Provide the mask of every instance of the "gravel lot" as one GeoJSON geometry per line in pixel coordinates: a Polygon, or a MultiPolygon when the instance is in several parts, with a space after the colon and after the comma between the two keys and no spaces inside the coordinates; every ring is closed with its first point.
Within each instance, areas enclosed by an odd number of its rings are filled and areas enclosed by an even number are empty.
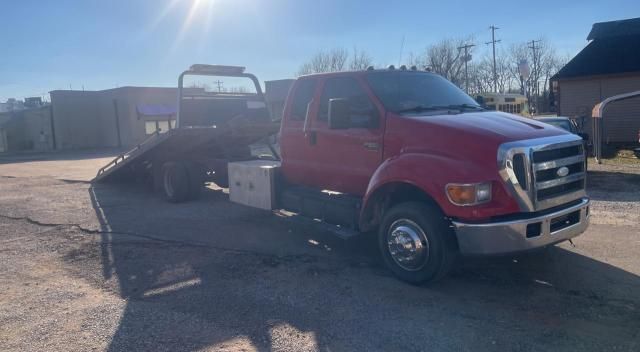
{"type": "Polygon", "coordinates": [[[396,280],[384,269],[371,239],[359,238],[344,241],[319,229],[262,211],[229,203],[223,191],[210,189],[199,201],[180,205],[164,203],[158,196],[128,185],[92,185],[87,182],[111,154],[107,152],[0,158],[0,351],[76,351],[97,350],[120,351],[243,351],[264,350],[287,351],[399,351],[442,350],[537,351],[541,350],[640,351],[640,169],[619,165],[590,165],[589,192],[593,199],[591,228],[571,244],[562,244],[549,250],[512,257],[464,259],[450,278],[430,287],[413,287],[396,280]]]}

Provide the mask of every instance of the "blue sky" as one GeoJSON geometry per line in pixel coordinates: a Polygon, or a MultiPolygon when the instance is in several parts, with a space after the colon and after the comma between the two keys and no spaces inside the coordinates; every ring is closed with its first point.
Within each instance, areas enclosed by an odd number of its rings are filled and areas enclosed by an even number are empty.
{"type": "MultiPolygon", "coordinates": [[[[574,54],[587,44],[586,37],[593,23],[640,16],[640,2],[636,0],[539,0],[527,5],[520,1],[447,1],[273,0],[3,0],[0,36],[0,102],[10,97],[45,96],[51,90],[68,88],[93,90],[128,85],[151,86],[174,86],[178,73],[193,63],[237,64],[245,66],[262,80],[292,77],[302,62],[318,51],[340,46],[349,49],[355,46],[370,53],[377,65],[397,64],[403,36],[405,58],[410,52],[421,53],[430,44],[445,38],[474,36],[480,44],[490,39],[489,25],[498,25],[497,37],[503,41],[498,46],[505,49],[511,44],[544,37],[563,53],[574,54]]],[[[479,50],[488,50],[484,44],[479,50]]]]}

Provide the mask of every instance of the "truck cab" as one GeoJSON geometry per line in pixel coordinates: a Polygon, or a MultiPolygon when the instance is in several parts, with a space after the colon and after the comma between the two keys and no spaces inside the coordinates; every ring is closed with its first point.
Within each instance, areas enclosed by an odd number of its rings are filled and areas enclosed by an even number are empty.
{"type": "Polygon", "coordinates": [[[414,283],[433,281],[445,276],[459,255],[485,255],[508,254],[552,245],[572,238],[583,232],[588,225],[589,203],[585,190],[585,156],[581,138],[531,119],[502,112],[485,110],[466,94],[441,76],[428,72],[403,69],[387,69],[318,74],[300,77],[292,86],[285,107],[280,131],[281,173],[279,204],[282,208],[361,232],[375,234],[385,263],[401,279],[414,283]]]}

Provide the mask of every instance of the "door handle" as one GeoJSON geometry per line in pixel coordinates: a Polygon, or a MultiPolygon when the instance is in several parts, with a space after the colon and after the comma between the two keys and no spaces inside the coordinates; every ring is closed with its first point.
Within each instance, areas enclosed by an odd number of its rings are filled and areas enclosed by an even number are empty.
{"type": "Polygon", "coordinates": [[[364,142],[363,145],[365,149],[369,150],[376,151],[380,150],[380,144],[376,142],[364,142]]]}

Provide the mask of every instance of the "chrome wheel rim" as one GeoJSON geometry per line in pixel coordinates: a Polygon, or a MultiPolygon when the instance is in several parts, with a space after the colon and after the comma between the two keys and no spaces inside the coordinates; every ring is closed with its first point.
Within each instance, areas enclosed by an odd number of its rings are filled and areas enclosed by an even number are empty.
{"type": "Polygon", "coordinates": [[[407,219],[399,219],[392,223],[388,230],[387,239],[388,250],[391,257],[398,266],[407,271],[415,271],[419,270],[425,266],[429,258],[429,243],[426,235],[419,225],[412,221],[407,219]]]}

